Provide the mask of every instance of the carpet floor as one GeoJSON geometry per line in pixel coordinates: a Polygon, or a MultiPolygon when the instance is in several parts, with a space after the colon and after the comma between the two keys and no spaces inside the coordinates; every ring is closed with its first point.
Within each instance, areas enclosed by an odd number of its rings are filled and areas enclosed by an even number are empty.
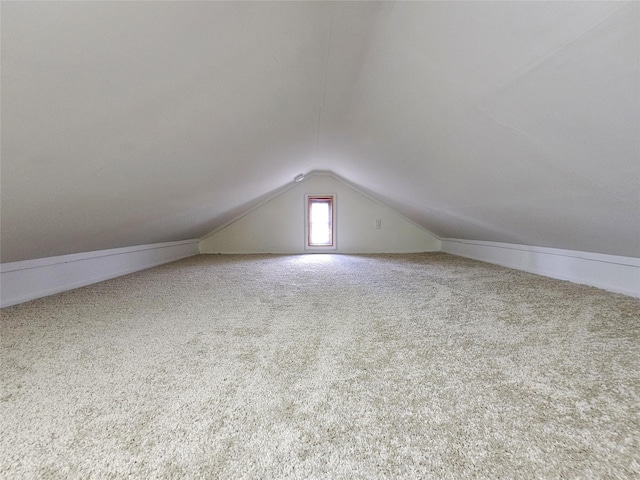
{"type": "Polygon", "coordinates": [[[0,478],[181,478],[302,479],[453,478],[640,478],[640,300],[443,254],[349,256],[345,255],[203,255],[1,310],[0,478]]]}

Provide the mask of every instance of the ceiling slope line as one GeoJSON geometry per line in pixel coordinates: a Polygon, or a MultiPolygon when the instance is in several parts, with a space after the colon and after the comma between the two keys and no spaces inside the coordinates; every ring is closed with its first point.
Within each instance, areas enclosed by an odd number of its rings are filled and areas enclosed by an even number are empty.
{"type": "Polygon", "coordinates": [[[331,17],[327,51],[325,66],[324,77],[323,92],[321,101],[319,107],[318,112],[318,116],[316,138],[315,155],[317,156],[318,152],[320,131],[321,130],[322,112],[325,103],[328,79],[328,75],[331,53],[332,41],[333,37],[334,19],[334,9],[332,4],[331,11],[331,17]]]}
{"type": "Polygon", "coordinates": [[[514,244],[506,242],[499,242],[452,238],[443,238],[440,240],[449,242],[467,245],[481,245],[485,247],[511,250],[515,251],[543,253],[547,255],[569,258],[574,258],[586,261],[633,267],[640,267],[640,259],[632,257],[602,254],[595,252],[584,252],[576,250],[559,249],[554,247],[549,247],[519,244],[514,244]]]}
{"type": "Polygon", "coordinates": [[[621,11],[630,5],[634,5],[634,2],[625,2],[609,14],[602,18],[585,26],[576,33],[573,37],[566,41],[560,46],[538,59],[516,71],[508,78],[495,87],[494,92],[499,92],[516,82],[545,63],[549,60],[587,35],[592,31],[613,17],[621,11]]]}
{"type": "Polygon", "coordinates": [[[249,214],[263,206],[267,203],[289,190],[295,187],[299,182],[291,181],[276,189],[263,195],[259,201],[254,205],[249,206],[248,208],[208,233],[198,239],[200,241],[205,240],[249,214]]]}
{"type": "Polygon", "coordinates": [[[44,267],[85,261],[89,259],[93,259],[111,257],[140,252],[145,252],[198,243],[200,239],[189,239],[174,241],[114,248],[60,255],[4,263],[0,263],[0,273],[5,273],[35,269],[44,267]]]}
{"type": "Polygon", "coordinates": [[[565,165],[562,161],[565,157],[551,148],[534,136],[525,131],[510,125],[498,119],[482,108],[476,105],[476,110],[486,118],[498,125],[513,132],[524,139],[537,146],[543,151],[547,153],[553,158],[559,161],[559,163],[544,162],[556,168],[562,164],[562,168],[576,176],[581,178],[591,185],[606,193],[619,201],[624,201],[624,199],[613,193],[603,185],[579,172],[573,168],[565,165]]]}

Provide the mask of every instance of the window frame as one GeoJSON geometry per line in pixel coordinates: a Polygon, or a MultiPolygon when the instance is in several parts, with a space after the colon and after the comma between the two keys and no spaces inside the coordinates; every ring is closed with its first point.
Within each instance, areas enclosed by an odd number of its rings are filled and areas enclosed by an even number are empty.
{"type": "Polygon", "coordinates": [[[317,252],[337,249],[337,195],[333,193],[331,194],[305,194],[304,212],[304,249],[311,252],[315,251],[317,252]],[[310,245],[311,240],[310,235],[311,231],[310,224],[311,219],[310,214],[312,200],[330,200],[331,210],[331,245],[310,245]]]}

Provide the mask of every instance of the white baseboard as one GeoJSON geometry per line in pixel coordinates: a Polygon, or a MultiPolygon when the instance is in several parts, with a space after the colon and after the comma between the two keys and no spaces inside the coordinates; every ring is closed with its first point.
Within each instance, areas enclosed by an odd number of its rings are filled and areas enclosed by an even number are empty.
{"type": "Polygon", "coordinates": [[[167,263],[198,254],[198,239],[145,245],[82,253],[0,264],[0,307],[5,307],[84,286],[167,263]]]}
{"type": "Polygon", "coordinates": [[[514,244],[458,239],[441,239],[443,252],[563,280],[589,285],[610,291],[640,298],[640,258],[618,256],[514,244]]]}

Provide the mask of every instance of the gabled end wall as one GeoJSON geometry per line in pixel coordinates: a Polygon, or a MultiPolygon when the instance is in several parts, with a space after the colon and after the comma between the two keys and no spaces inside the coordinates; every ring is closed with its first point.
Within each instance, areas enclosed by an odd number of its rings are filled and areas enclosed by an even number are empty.
{"type": "Polygon", "coordinates": [[[441,250],[440,240],[436,236],[384,205],[366,195],[333,174],[322,172],[316,172],[306,176],[302,182],[297,183],[260,206],[240,217],[225,227],[203,238],[200,244],[200,253],[311,253],[305,250],[305,195],[336,194],[336,222],[337,247],[329,253],[409,253],[441,250]],[[376,219],[381,221],[380,228],[376,228],[376,219]]]}

